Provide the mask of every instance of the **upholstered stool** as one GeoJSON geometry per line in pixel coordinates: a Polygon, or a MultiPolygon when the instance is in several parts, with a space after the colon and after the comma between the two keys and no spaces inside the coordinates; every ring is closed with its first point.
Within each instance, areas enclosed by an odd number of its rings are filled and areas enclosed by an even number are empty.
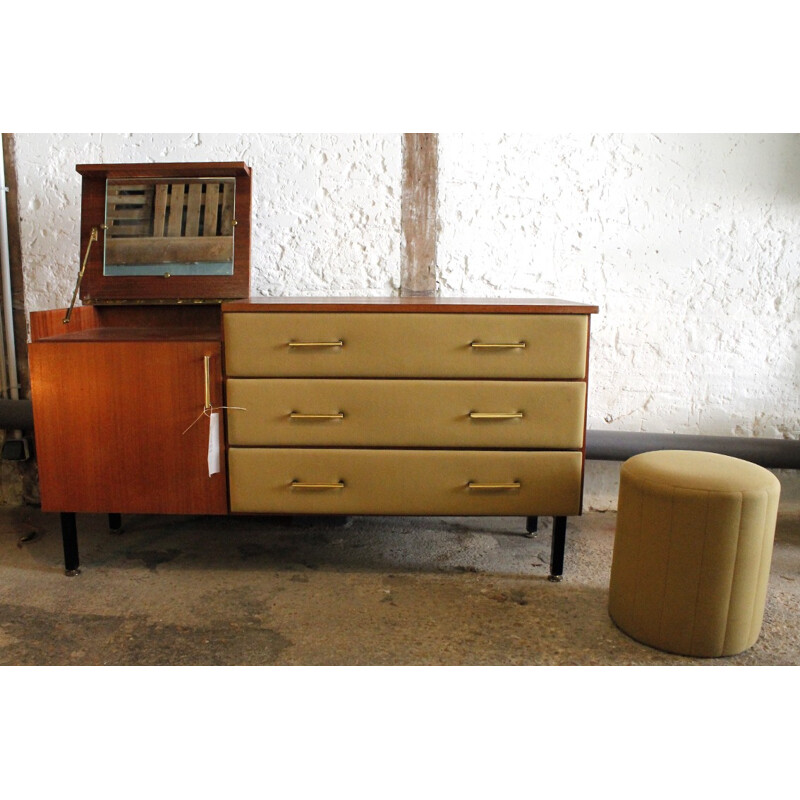
{"type": "Polygon", "coordinates": [[[668,652],[699,657],[731,656],[752,646],[758,638],[762,624],[780,491],[778,478],[764,468],[742,460],[718,454],[695,451],[666,450],[640,454],[626,461],[621,469],[617,522],[610,579],[609,614],[620,629],[637,641],[668,652]]]}

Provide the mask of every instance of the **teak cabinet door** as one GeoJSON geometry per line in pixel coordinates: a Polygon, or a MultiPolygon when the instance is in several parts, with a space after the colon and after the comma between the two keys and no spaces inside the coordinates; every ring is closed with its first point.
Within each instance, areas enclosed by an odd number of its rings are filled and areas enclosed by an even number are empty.
{"type": "Polygon", "coordinates": [[[223,432],[220,424],[220,473],[208,476],[209,420],[204,417],[192,424],[202,414],[206,397],[205,356],[210,356],[210,402],[222,405],[221,351],[219,341],[66,341],[41,341],[30,345],[29,353],[42,508],[46,511],[201,514],[228,513],[223,432]]]}

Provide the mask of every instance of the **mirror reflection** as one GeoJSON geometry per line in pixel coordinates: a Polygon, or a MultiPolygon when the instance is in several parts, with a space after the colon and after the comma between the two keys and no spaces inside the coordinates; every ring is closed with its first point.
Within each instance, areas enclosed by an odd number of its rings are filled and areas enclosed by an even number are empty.
{"type": "Polygon", "coordinates": [[[110,276],[198,275],[233,275],[233,246],[235,178],[146,179],[109,179],[106,184],[106,196],[104,274],[110,276]]]}

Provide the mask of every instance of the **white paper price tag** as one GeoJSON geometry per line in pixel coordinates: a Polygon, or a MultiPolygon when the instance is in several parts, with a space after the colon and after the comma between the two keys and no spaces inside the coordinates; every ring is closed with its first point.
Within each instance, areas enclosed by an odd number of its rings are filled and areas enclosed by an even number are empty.
{"type": "Polygon", "coordinates": [[[209,477],[220,472],[220,443],[219,412],[212,412],[209,416],[209,430],[208,461],[209,477]]]}

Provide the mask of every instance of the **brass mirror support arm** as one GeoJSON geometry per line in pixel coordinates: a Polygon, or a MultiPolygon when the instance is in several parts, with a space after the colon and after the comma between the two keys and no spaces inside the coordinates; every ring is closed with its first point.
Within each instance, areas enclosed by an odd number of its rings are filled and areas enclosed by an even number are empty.
{"type": "Polygon", "coordinates": [[[92,244],[98,240],[100,227],[105,230],[107,227],[106,225],[92,226],[89,241],[87,246],[82,264],[73,294],[69,307],[63,320],[63,324],[67,324],[70,322],[72,311],[76,301],[79,290],[86,267],[92,244]]]}

